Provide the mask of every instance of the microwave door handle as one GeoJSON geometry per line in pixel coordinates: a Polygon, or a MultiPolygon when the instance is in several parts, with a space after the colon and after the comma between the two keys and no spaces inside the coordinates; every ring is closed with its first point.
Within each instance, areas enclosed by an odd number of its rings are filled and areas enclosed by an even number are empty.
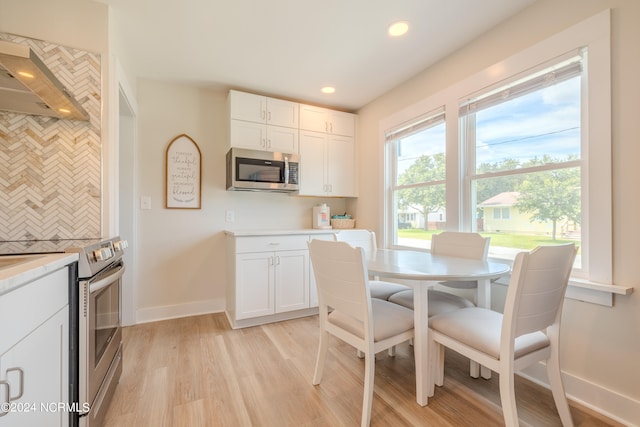
{"type": "Polygon", "coordinates": [[[285,157],[284,160],[285,160],[284,179],[284,183],[287,184],[289,183],[289,173],[290,173],[288,157],[285,157]]]}

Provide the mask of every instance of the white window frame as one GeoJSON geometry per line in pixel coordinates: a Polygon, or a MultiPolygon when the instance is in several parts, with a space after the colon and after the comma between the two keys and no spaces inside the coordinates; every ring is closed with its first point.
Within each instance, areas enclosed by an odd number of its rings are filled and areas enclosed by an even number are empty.
{"type": "Polygon", "coordinates": [[[452,230],[471,230],[471,216],[463,213],[471,212],[469,204],[470,197],[465,193],[466,184],[459,140],[459,100],[481,89],[520,74],[574,50],[586,47],[588,51],[586,62],[585,82],[588,93],[588,108],[583,109],[582,145],[582,160],[587,167],[589,183],[584,188],[582,197],[584,234],[581,239],[587,244],[582,248],[584,264],[588,265],[588,277],[572,278],[572,287],[584,289],[587,295],[574,289],[568,291],[568,296],[609,306],[613,304],[612,293],[628,294],[632,289],[613,285],[612,254],[611,128],[611,85],[610,10],[606,10],[467,78],[421,101],[382,120],[379,129],[381,145],[384,153],[385,182],[382,199],[384,216],[382,226],[383,243],[387,248],[393,240],[392,207],[389,198],[389,171],[385,170],[390,156],[384,138],[390,130],[443,106],[445,110],[447,137],[446,155],[447,209],[446,228],[452,230]]]}

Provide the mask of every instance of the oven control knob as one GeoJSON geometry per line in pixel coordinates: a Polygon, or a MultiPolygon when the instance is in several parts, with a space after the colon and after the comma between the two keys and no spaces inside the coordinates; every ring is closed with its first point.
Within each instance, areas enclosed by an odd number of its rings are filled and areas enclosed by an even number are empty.
{"type": "Polygon", "coordinates": [[[95,261],[103,261],[103,253],[101,249],[96,249],[98,250],[93,251],[93,257],[95,261]]]}
{"type": "Polygon", "coordinates": [[[93,256],[96,261],[103,261],[107,260],[113,256],[112,252],[110,248],[100,248],[102,249],[98,249],[93,252],[93,256]]]}
{"type": "Polygon", "coordinates": [[[113,243],[114,249],[117,251],[122,251],[129,246],[127,240],[120,240],[118,241],[113,243]]]}

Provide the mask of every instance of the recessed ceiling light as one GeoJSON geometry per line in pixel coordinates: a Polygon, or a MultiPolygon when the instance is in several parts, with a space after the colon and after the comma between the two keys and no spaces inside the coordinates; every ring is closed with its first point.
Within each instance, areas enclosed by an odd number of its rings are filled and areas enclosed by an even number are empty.
{"type": "Polygon", "coordinates": [[[330,86],[326,86],[321,89],[321,91],[322,93],[329,94],[335,93],[336,90],[335,87],[330,86]]]}
{"type": "Polygon", "coordinates": [[[396,37],[404,35],[408,30],[409,26],[407,22],[403,21],[399,21],[389,26],[388,30],[388,34],[393,37],[396,37]]]}

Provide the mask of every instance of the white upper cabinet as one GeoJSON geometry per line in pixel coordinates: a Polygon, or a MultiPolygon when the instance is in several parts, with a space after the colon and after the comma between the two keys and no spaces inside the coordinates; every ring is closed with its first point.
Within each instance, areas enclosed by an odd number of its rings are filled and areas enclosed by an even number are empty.
{"type": "Polygon", "coordinates": [[[299,195],[310,196],[335,197],[356,197],[355,154],[354,137],[336,135],[307,131],[301,131],[300,142],[300,182],[299,195]]]}
{"type": "Polygon", "coordinates": [[[300,129],[305,130],[345,136],[355,136],[355,115],[353,114],[308,105],[300,104],[300,129]]]}
{"type": "Polygon", "coordinates": [[[230,118],[232,119],[285,127],[298,128],[299,105],[297,103],[248,93],[231,90],[229,94],[230,102],[230,118]]]}
{"type": "Polygon", "coordinates": [[[298,153],[298,144],[299,108],[298,103],[232,90],[229,94],[230,128],[230,146],[276,152],[298,153]]]}
{"type": "Polygon", "coordinates": [[[230,120],[230,146],[235,147],[274,152],[294,153],[298,154],[298,146],[299,134],[297,129],[266,125],[257,123],[238,120],[230,120]]]}
{"type": "Polygon", "coordinates": [[[356,197],[355,152],[355,114],[347,113],[308,105],[300,104],[300,186],[299,195],[331,197],[356,197]]]}

